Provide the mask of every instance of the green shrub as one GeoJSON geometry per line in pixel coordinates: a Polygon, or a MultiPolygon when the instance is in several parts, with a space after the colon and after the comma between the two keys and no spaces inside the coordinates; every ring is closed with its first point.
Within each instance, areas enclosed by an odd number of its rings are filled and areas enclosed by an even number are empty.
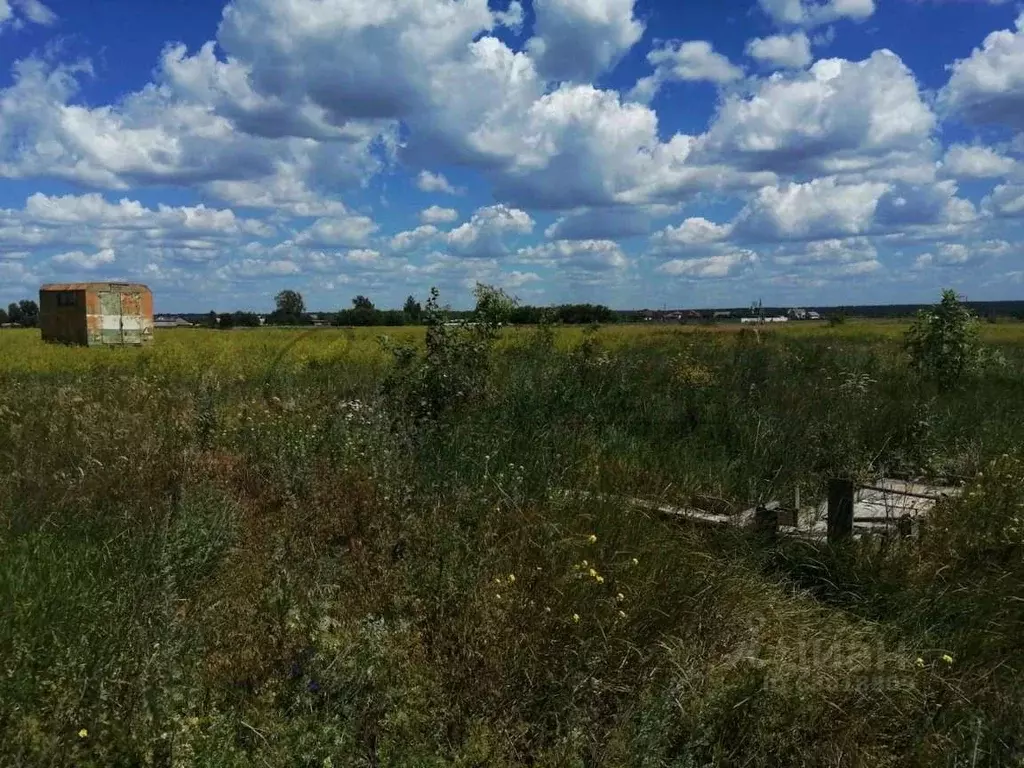
{"type": "Polygon", "coordinates": [[[945,290],[939,303],[931,308],[920,310],[914,322],[906,334],[905,342],[913,365],[922,375],[934,381],[940,388],[947,389],[957,387],[964,377],[977,371],[983,364],[986,358],[979,339],[977,318],[971,310],[962,303],[954,291],[945,290]]]}
{"type": "Polygon", "coordinates": [[[423,312],[423,319],[427,328],[424,355],[420,355],[412,345],[392,347],[396,366],[383,382],[383,390],[392,407],[392,412],[398,419],[421,423],[435,420],[448,411],[479,398],[488,385],[492,365],[493,349],[500,329],[507,320],[515,305],[515,301],[501,290],[479,283],[474,292],[477,299],[476,308],[470,320],[451,321],[448,313],[439,306],[439,291],[433,287],[423,312]]]}

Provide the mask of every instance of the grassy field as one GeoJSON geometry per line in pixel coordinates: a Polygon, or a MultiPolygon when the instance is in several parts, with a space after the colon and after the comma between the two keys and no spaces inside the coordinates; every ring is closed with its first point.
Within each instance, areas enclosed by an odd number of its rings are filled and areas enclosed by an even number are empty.
{"type": "Polygon", "coordinates": [[[984,325],[981,338],[1002,352],[1003,362],[948,388],[919,377],[899,344],[906,324],[851,321],[837,327],[808,323],[761,331],[659,326],[506,331],[495,345],[449,342],[423,362],[424,329],[160,331],[149,350],[89,350],[42,345],[35,331],[0,331],[0,766],[666,766],[1024,766],[1024,325],[984,325]],[[701,493],[741,502],[820,497],[828,477],[886,472],[965,477],[965,495],[938,508],[919,542],[864,542],[833,548],[684,528],[610,502],[590,502],[556,492],[571,487],[682,503],[701,493]]]}

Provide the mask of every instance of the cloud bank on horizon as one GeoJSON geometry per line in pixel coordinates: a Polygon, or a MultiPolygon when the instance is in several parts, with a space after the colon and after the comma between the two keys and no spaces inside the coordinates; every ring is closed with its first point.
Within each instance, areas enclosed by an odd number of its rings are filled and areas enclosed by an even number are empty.
{"type": "Polygon", "coordinates": [[[27,0],[0,1],[0,303],[32,295],[43,281],[89,279],[141,280],[153,286],[159,310],[262,309],[280,288],[298,288],[315,309],[343,308],[356,293],[393,307],[437,284],[447,300],[464,305],[476,280],[504,286],[529,302],[597,301],[618,307],[747,305],[754,297],[775,304],[881,303],[930,300],[949,285],[974,298],[1018,298],[1024,270],[1024,9],[999,1],[736,0],[702,13],[660,0],[231,0],[213,17],[134,12],[139,35],[124,32],[128,0],[81,8],[27,0]]]}

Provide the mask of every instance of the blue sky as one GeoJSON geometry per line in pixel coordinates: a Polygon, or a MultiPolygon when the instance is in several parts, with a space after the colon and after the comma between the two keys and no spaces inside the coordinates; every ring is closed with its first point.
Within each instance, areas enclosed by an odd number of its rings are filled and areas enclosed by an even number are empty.
{"type": "Polygon", "coordinates": [[[438,285],[445,300],[466,307],[475,281],[500,285],[529,303],[595,301],[621,308],[742,306],[758,298],[771,305],[932,301],[947,286],[973,299],[1024,299],[1024,5],[1010,0],[722,0],[718,3],[639,0],[249,0],[150,3],[122,0],[0,0],[0,303],[34,295],[42,282],[87,279],[140,280],[153,287],[158,311],[267,310],[279,289],[297,288],[317,311],[346,307],[357,293],[389,307],[438,285]]]}

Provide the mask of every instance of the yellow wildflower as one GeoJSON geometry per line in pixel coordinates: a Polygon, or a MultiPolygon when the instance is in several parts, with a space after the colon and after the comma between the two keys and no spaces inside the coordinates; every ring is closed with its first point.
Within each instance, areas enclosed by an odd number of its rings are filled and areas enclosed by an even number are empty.
{"type": "Polygon", "coordinates": [[[922,668],[926,665],[923,659],[924,658],[918,657],[915,662],[916,664],[919,668],[922,668]]]}
{"type": "Polygon", "coordinates": [[[591,534],[588,538],[588,542],[591,544],[595,544],[597,542],[597,538],[595,534],[591,534]]]}
{"type": "Polygon", "coordinates": [[[502,597],[500,593],[498,593],[495,595],[495,599],[499,601],[501,600],[501,596],[502,597]]]}
{"type": "Polygon", "coordinates": [[[515,575],[513,574],[509,574],[508,579],[509,584],[515,583],[516,579],[515,575]]]}
{"type": "Polygon", "coordinates": [[[585,568],[589,566],[589,564],[587,560],[583,560],[581,564],[583,568],[584,567],[585,568]]]}
{"type": "Polygon", "coordinates": [[[638,559],[634,557],[632,560],[632,562],[633,566],[637,566],[639,565],[639,561],[638,559]]]}
{"type": "Polygon", "coordinates": [[[616,600],[622,602],[625,598],[625,597],[622,593],[618,593],[616,596],[616,600]]]}
{"type": "Polygon", "coordinates": [[[551,613],[551,609],[549,606],[545,606],[544,610],[545,612],[546,613],[551,613]]]}
{"type": "Polygon", "coordinates": [[[78,731],[78,737],[83,739],[88,737],[88,733],[87,729],[83,728],[78,731]]]}
{"type": "Polygon", "coordinates": [[[579,623],[580,619],[579,615],[575,613],[572,615],[572,619],[574,623],[579,623]]]}
{"type": "Polygon", "coordinates": [[[948,654],[945,654],[941,657],[943,662],[947,664],[952,664],[954,660],[953,661],[953,657],[948,654]]]}
{"type": "Polygon", "coordinates": [[[598,575],[594,577],[596,582],[600,584],[604,583],[604,577],[600,575],[598,575]]]}
{"type": "Polygon", "coordinates": [[[590,568],[589,573],[590,577],[595,578],[599,575],[597,572],[594,568],[590,568]]]}
{"type": "Polygon", "coordinates": [[[617,614],[621,617],[619,618],[626,618],[626,614],[624,611],[620,610],[617,614]]]}

